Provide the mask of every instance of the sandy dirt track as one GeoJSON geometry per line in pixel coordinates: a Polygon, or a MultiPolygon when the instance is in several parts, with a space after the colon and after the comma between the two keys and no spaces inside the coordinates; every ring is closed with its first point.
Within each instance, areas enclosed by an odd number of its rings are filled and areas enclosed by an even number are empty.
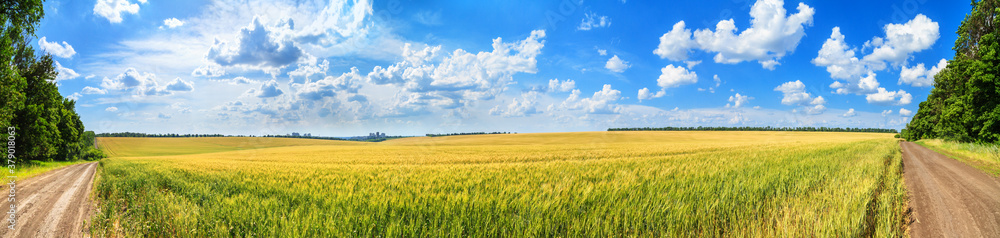
{"type": "Polygon", "coordinates": [[[913,219],[910,224],[910,233],[912,237],[1000,237],[1000,180],[972,167],[911,142],[901,142],[903,156],[904,176],[909,192],[913,219]]]}
{"type": "MultiPolygon", "coordinates": [[[[21,181],[17,181],[15,203],[18,207],[16,224],[13,230],[9,229],[10,222],[6,218],[3,228],[0,228],[0,236],[5,237],[82,237],[84,222],[89,219],[91,204],[89,197],[98,162],[79,164],[64,167],[21,181]]],[[[10,202],[4,201],[5,211],[9,210],[10,202]]]]}

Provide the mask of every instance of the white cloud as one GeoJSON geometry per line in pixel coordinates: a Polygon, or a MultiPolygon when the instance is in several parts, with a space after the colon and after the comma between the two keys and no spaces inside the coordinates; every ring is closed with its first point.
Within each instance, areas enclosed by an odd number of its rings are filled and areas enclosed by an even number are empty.
{"type": "Polygon", "coordinates": [[[595,47],[597,50],[599,54],[599,55],[604,56],[608,55],[607,54],[607,50],[601,49],[595,47]]]}
{"type": "Polygon", "coordinates": [[[613,57],[608,60],[605,66],[605,68],[613,72],[615,72],[619,73],[623,72],[630,67],[632,66],[626,61],[622,60],[616,55],[613,56],[613,57]]]}
{"type": "Polygon", "coordinates": [[[939,72],[946,67],[948,63],[946,59],[941,59],[936,66],[934,66],[930,69],[926,69],[923,63],[921,63],[916,66],[911,68],[904,66],[901,68],[900,77],[898,84],[908,84],[915,87],[924,87],[933,86],[934,82],[934,77],[939,72]]]}
{"type": "Polygon", "coordinates": [[[891,110],[886,110],[882,111],[881,115],[884,117],[889,115],[892,114],[893,111],[891,110]]]}
{"type": "Polygon", "coordinates": [[[175,89],[185,89],[190,86],[193,91],[193,86],[188,82],[179,79],[176,79],[167,86],[159,86],[155,75],[151,73],[141,73],[137,70],[133,68],[128,69],[113,79],[105,77],[101,84],[102,88],[106,90],[120,90],[128,92],[132,92],[135,96],[159,96],[172,94],[172,91],[191,91],[189,90],[172,90],[175,89]],[[168,86],[173,88],[168,88],[168,86]]]}
{"type": "Polygon", "coordinates": [[[912,115],[912,111],[908,110],[904,108],[901,108],[899,111],[900,116],[910,116],[912,115]]]}
{"type": "Polygon", "coordinates": [[[38,42],[38,44],[42,50],[51,54],[54,56],[64,58],[70,58],[77,53],[76,52],[73,47],[64,41],[60,43],[58,42],[48,42],[45,37],[41,37],[38,42]]]}
{"type": "Polygon", "coordinates": [[[679,66],[675,66],[671,64],[661,69],[661,74],[657,80],[657,85],[664,89],[667,88],[677,87],[683,85],[696,83],[698,78],[696,73],[692,71],[688,71],[686,68],[679,66]]]}
{"type": "Polygon", "coordinates": [[[246,93],[260,98],[270,98],[278,96],[284,93],[278,86],[277,82],[275,80],[271,80],[261,85],[259,89],[251,89],[246,93]]]}
{"type": "Polygon", "coordinates": [[[401,87],[404,92],[397,99],[396,107],[421,108],[427,109],[422,105],[430,105],[451,109],[466,105],[476,100],[491,99],[506,89],[507,85],[513,83],[513,75],[517,73],[536,73],[536,56],[540,54],[544,43],[545,31],[535,30],[524,40],[505,44],[500,37],[493,40],[493,51],[473,54],[458,48],[449,55],[440,60],[436,55],[440,47],[426,47],[422,50],[410,50],[411,44],[405,44],[403,48],[403,61],[387,67],[377,66],[368,75],[369,82],[379,85],[389,85],[401,87]]]}
{"type": "Polygon", "coordinates": [[[847,112],[842,115],[844,117],[853,117],[857,115],[857,114],[853,108],[850,108],[847,112]]]}
{"type": "Polygon", "coordinates": [[[574,89],[575,87],[575,81],[568,79],[564,81],[561,81],[557,79],[550,79],[549,82],[548,87],[548,91],[551,92],[568,92],[574,89]]]}
{"type": "Polygon", "coordinates": [[[578,26],[577,30],[581,30],[585,31],[590,30],[594,28],[598,28],[607,27],[611,24],[609,17],[605,16],[600,16],[594,13],[585,13],[585,17],[581,20],[581,24],[578,26]]]}
{"type": "Polygon", "coordinates": [[[647,100],[661,97],[665,96],[665,90],[661,90],[654,94],[652,94],[648,88],[643,88],[638,91],[638,98],[640,102],[643,100],[647,100]]]}
{"type": "Polygon", "coordinates": [[[688,52],[692,48],[697,46],[695,41],[691,39],[692,34],[690,30],[686,29],[684,21],[679,21],[673,25],[672,30],[662,35],[659,39],[659,46],[652,52],[657,55],[662,59],[665,58],[675,61],[682,61],[688,59],[688,52]]]}
{"type": "Polygon", "coordinates": [[[300,84],[312,81],[316,78],[321,78],[325,76],[329,68],[329,61],[325,59],[321,63],[315,64],[299,64],[298,68],[288,73],[289,79],[290,77],[292,83],[296,83],[300,84]]]}
{"type": "Polygon", "coordinates": [[[117,109],[119,108],[115,107],[111,106],[113,107],[107,107],[105,110],[105,111],[110,112],[115,112],[119,110],[117,109]]]}
{"type": "Polygon", "coordinates": [[[806,112],[810,114],[820,114],[827,108],[823,105],[826,103],[825,99],[821,96],[812,97],[812,95],[805,91],[805,85],[799,80],[784,83],[773,90],[782,92],[783,96],[781,103],[785,105],[794,105],[803,106],[806,112]]]}
{"type": "Polygon", "coordinates": [[[165,89],[171,91],[180,91],[189,92],[194,90],[193,84],[178,77],[179,78],[176,78],[168,84],[167,84],[165,89]]]}
{"type": "Polygon", "coordinates": [[[880,87],[880,83],[876,79],[876,72],[886,69],[886,62],[902,66],[900,74],[899,84],[908,84],[919,87],[933,86],[933,76],[947,65],[946,60],[939,61],[939,65],[928,70],[921,64],[911,68],[905,66],[912,53],[918,52],[929,48],[939,38],[938,25],[922,14],[918,14],[915,18],[904,24],[888,24],[884,27],[886,38],[875,37],[864,44],[864,49],[873,48],[872,53],[859,60],[855,55],[856,50],[848,47],[844,40],[845,36],[841,34],[839,27],[834,27],[831,36],[824,44],[817,57],[812,60],[813,65],[825,67],[830,74],[831,78],[844,80],[844,82],[836,81],[829,86],[838,94],[849,94],[866,95],[866,99],[869,103],[881,105],[901,105],[910,104],[913,96],[901,90],[893,92],[880,87]]]}
{"type": "Polygon", "coordinates": [[[834,27],[830,37],[823,45],[816,58],[812,59],[812,63],[817,66],[826,67],[832,78],[849,80],[857,78],[866,71],[866,67],[855,55],[855,50],[848,47],[845,41],[845,36],[840,31],[840,27],[834,27]]]}
{"type": "Polygon", "coordinates": [[[345,73],[337,77],[329,76],[315,82],[306,83],[299,88],[297,95],[302,99],[314,101],[329,97],[335,97],[338,93],[349,94],[357,93],[360,86],[358,84],[364,80],[364,76],[358,73],[358,69],[352,67],[350,72],[345,73]]]}
{"type": "Polygon", "coordinates": [[[106,90],[98,88],[87,86],[85,86],[82,90],[81,92],[84,94],[106,94],[106,90]]]}
{"type": "Polygon", "coordinates": [[[918,14],[915,18],[903,24],[887,24],[884,28],[886,35],[884,39],[876,37],[871,41],[865,43],[866,46],[875,47],[871,54],[864,57],[863,60],[874,64],[875,69],[880,70],[886,66],[883,61],[887,61],[897,65],[904,65],[909,58],[910,54],[924,50],[929,49],[940,36],[938,23],[934,22],[923,14],[918,14]]]}
{"type": "Polygon", "coordinates": [[[230,79],[226,79],[212,80],[214,81],[221,82],[225,82],[232,85],[251,84],[255,84],[260,83],[259,81],[250,79],[247,78],[242,76],[240,76],[230,79]]]}
{"type": "Polygon", "coordinates": [[[208,59],[222,66],[241,66],[251,68],[262,69],[266,71],[270,69],[279,69],[298,61],[306,54],[288,37],[283,37],[273,32],[276,30],[264,26],[260,17],[255,16],[250,25],[241,29],[239,37],[235,43],[231,45],[229,43],[216,39],[216,41],[207,54],[208,59]]]}
{"type": "Polygon", "coordinates": [[[216,64],[208,64],[199,67],[192,71],[191,75],[197,77],[219,77],[225,75],[225,70],[220,66],[216,64]]]}
{"type": "Polygon", "coordinates": [[[623,107],[614,103],[620,99],[621,99],[621,92],[612,88],[610,84],[604,84],[602,90],[594,93],[592,97],[588,98],[580,98],[580,90],[573,90],[572,94],[562,103],[562,108],[569,109],[582,109],[584,112],[594,114],[608,114],[619,113],[623,107]]]}
{"type": "Polygon", "coordinates": [[[751,27],[736,35],[737,27],[732,19],[721,21],[716,25],[715,31],[704,29],[698,30],[693,33],[693,37],[699,48],[711,52],[718,52],[714,58],[715,62],[720,63],[733,64],[745,61],[758,61],[764,68],[773,70],[781,58],[795,49],[804,35],[805,26],[811,26],[815,10],[804,3],[799,3],[797,7],[797,13],[786,16],[783,0],[758,0],[750,9],[751,27]]]}
{"type": "Polygon", "coordinates": [[[879,87],[876,93],[867,94],[866,99],[870,104],[883,105],[906,105],[912,103],[912,95],[908,93],[901,89],[897,91],[888,91],[884,88],[879,87]]]}
{"type": "Polygon", "coordinates": [[[93,9],[94,14],[105,18],[112,23],[119,23],[123,20],[121,15],[124,13],[133,14],[137,14],[139,10],[139,4],[131,3],[127,0],[97,0],[97,1],[93,9]]]}
{"type": "Polygon", "coordinates": [[[70,99],[75,101],[79,101],[79,98],[83,97],[81,96],[83,95],[77,92],[65,97],[68,99],[70,99]]]}
{"type": "Polygon", "coordinates": [[[499,104],[491,109],[489,113],[492,115],[499,115],[503,117],[523,117],[538,113],[537,107],[538,101],[537,103],[538,92],[530,92],[523,94],[520,100],[517,98],[512,99],[512,102],[502,109],[499,104]]]}
{"type": "Polygon", "coordinates": [[[163,21],[163,25],[169,28],[174,28],[182,26],[186,23],[176,18],[168,18],[163,21]]]}
{"type": "Polygon", "coordinates": [[[748,96],[737,93],[736,95],[730,96],[728,101],[733,105],[727,104],[727,107],[738,108],[739,108],[745,105],[753,98],[748,96]]]}
{"type": "Polygon", "coordinates": [[[63,67],[58,61],[52,61],[54,62],[56,67],[56,71],[58,74],[55,81],[59,81],[73,79],[79,77],[80,75],[73,70],[68,68],[63,67]]]}

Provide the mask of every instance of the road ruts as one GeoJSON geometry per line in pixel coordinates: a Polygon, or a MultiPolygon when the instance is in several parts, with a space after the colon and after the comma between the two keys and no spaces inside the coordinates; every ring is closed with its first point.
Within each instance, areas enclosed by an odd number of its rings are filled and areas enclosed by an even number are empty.
{"type": "MultiPolygon", "coordinates": [[[[16,205],[18,206],[16,224],[13,230],[9,229],[10,222],[4,219],[5,225],[0,230],[0,236],[5,237],[84,237],[83,225],[90,215],[89,211],[91,204],[89,197],[98,162],[89,163],[72,165],[57,169],[23,181],[17,181],[16,187],[16,205]]],[[[4,204],[9,207],[10,203],[5,201],[4,204]]]]}

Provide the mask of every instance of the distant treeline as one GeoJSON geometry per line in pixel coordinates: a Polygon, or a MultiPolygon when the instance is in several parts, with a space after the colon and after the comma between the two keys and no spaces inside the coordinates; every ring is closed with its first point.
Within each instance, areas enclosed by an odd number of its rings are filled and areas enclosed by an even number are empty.
{"type": "Polygon", "coordinates": [[[98,133],[96,137],[254,137],[252,136],[233,135],[211,134],[178,134],[174,133],[160,134],[152,134],[133,132],[117,132],[113,133],[98,133]]]}
{"type": "Polygon", "coordinates": [[[152,134],[133,132],[117,132],[115,133],[100,133],[95,135],[98,137],[150,137],[173,138],[205,137],[256,137],[279,138],[291,138],[314,139],[332,140],[351,141],[381,142],[390,139],[404,138],[406,136],[386,136],[377,138],[373,138],[365,136],[342,138],[344,137],[309,136],[301,135],[265,135],[261,136],[251,135],[234,135],[212,134],[178,134],[174,133],[158,134],[152,134]]]}
{"type": "Polygon", "coordinates": [[[608,131],[797,131],[820,132],[863,132],[886,133],[898,133],[897,129],[867,128],[848,128],[812,127],[732,127],[662,127],[656,128],[652,127],[632,128],[609,128],[608,131]]]}
{"type": "Polygon", "coordinates": [[[427,137],[435,137],[448,136],[469,135],[483,135],[502,134],[516,134],[516,132],[512,133],[513,132],[488,132],[490,133],[484,132],[468,132],[466,133],[458,133],[438,134],[426,134],[427,137]]]}

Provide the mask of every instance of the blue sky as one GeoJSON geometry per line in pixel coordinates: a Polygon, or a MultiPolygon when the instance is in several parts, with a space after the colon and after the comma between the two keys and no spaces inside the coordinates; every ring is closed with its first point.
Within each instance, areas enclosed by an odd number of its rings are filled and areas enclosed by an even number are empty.
{"type": "Polygon", "coordinates": [[[99,132],[265,134],[308,133],[340,137],[378,131],[399,135],[479,131],[543,132],[605,130],[609,127],[682,126],[803,126],[902,128],[931,90],[933,75],[953,56],[954,32],[970,8],[966,1],[828,1],[732,0],[712,2],[686,1],[567,0],[563,1],[308,1],[205,1],[101,0],[93,1],[45,1],[45,17],[36,33],[35,46],[55,56],[60,68],[60,93],[78,100],[77,108],[87,128],[99,132]]]}

